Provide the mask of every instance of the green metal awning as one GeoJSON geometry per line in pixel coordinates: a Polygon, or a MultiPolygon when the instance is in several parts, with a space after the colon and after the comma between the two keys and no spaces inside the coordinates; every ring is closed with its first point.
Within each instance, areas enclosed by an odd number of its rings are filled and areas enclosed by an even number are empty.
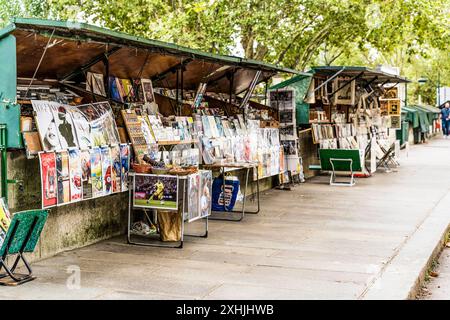
{"type": "Polygon", "coordinates": [[[107,55],[109,62],[109,73],[120,78],[135,78],[140,77],[153,79],[155,87],[176,88],[177,79],[176,68],[184,68],[183,80],[185,90],[196,90],[200,82],[208,82],[208,92],[225,93],[230,92],[230,83],[233,83],[233,93],[239,93],[246,90],[258,71],[262,72],[257,82],[263,82],[278,73],[302,74],[294,70],[257,61],[231,56],[213,54],[155,40],[151,40],[82,23],[36,19],[15,18],[10,25],[0,31],[0,39],[10,34],[16,38],[17,46],[17,71],[18,77],[31,78],[47,45],[48,47],[37,74],[38,79],[63,79],[78,69],[88,70],[105,74],[105,67],[101,60],[107,55]],[[234,75],[233,81],[230,81],[230,74],[234,75]]]}
{"type": "Polygon", "coordinates": [[[407,112],[406,118],[406,121],[410,122],[412,126],[412,128],[416,128],[420,126],[418,111],[412,108],[408,108],[410,107],[403,106],[402,109],[402,113],[403,111],[407,112]]]}
{"type": "Polygon", "coordinates": [[[418,106],[412,105],[408,105],[408,108],[416,110],[419,118],[419,125],[421,132],[425,133],[428,132],[429,132],[429,128],[432,123],[431,117],[429,115],[430,112],[425,110],[418,106]]]}
{"type": "Polygon", "coordinates": [[[381,71],[361,66],[314,66],[311,70],[314,74],[315,77],[322,77],[326,78],[331,77],[339,72],[339,77],[357,77],[360,79],[373,82],[374,84],[387,83],[406,83],[410,82],[408,79],[381,71]]]}

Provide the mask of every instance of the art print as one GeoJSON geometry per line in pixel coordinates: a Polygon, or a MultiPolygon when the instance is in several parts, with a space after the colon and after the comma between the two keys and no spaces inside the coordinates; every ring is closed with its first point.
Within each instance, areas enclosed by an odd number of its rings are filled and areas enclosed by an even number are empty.
{"type": "Polygon", "coordinates": [[[69,159],[67,151],[56,152],[56,160],[57,182],[57,204],[60,205],[65,204],[70,202],[70,186],[69,163],[69,159]]]}
{"type": "Polygon", "coordinates": [[[130,161],[130,148],[128,144],[122,144],[118,147],[120,147],[120,151],[121,171],[121,190],[123,191],[127,191],[128,189],[128,176],[130,161]]]}
{"type": "Polygon", "coordinates": [[[82,168],[81,163],[80,150],[76,148],[68,150],[69,158],[69,166],[70,188],[70,198],[72,202],[78,201],[82,200],[82,168]]]}
{"type": "Polygon", "coordinates": [[[52,109],[54,119],[62,149],[65,149],[75,147],[79,147],[75,130],[75,127],[71,115],[63,105],[61,105],[56,109],[52,109]]]}
{"type": "Polygon", "coordinates": [[[112,186],[112,193],[116,193],[121,191],[121,166],[120,147],[118,146],[112,146],[111,149],[112,172],[111,176],[112,186]]]}
{"type": "Polygon", "coordinates": [[[108,195],[112,193],[112,165],[110,149],[109,147],[102,147],[101,150],[102,166],[103,188],[103,193],[104,195],[108,195]]]}
{"type": "Polygon", "coordinates": [[[212,172],[208,170],[202,170],[198,173],[200,173],[200,183],[199,187],[200,195],[200,217],[203,218],[209,216],[211,213],[211,209],[212,201],[211,203],[212,191],[212,172]]]}
{"type": "Polygon", "coordinates": [[[91,170],[92,186],[92,197],[98,197],[103,195],[103,186],[102,163],[102,156],[101,149],[99,148],[93,148],[90,155],[91,170]]]}
{"type": "Polygon", "coordinates": [[[44,151],[53,151],[61,148],[61,143],[59,139],[58,130],[55,120],[54,121],[53,111],[59,108],[60,104],[55,102],[32,100],[32,104],[35,116],[35,118],[42,146],[44,151]]]}
{"type": "Polygon", "coordinates": [[[82,198],[84,199],[88,199],[92,198],[92,183],[91,168],[91,164],[90,157],[91,159],[90,151],[88,150],[82,150],[80,153],[81,170],[82,174],[81,178],[83,187],[82,188],[83,193],[82,198]]]}
{"type": "Polygon", "coordinates": [[[155,209],[174,210],[178,209],[178,176],[158,175],[152,175],[136,174],[134,178],[134,188],[133,203],[135,207],[151,208],[155,209]]]}
{"type": "Polygon", "coordinates": [[[56,161],[56,157],[54,152],[45,153],[41,152],[39,155],[41,175],[41,184],[42,204],[42,208],[46,208],[54,206],[57,204],[57,182],[56,161]]]}

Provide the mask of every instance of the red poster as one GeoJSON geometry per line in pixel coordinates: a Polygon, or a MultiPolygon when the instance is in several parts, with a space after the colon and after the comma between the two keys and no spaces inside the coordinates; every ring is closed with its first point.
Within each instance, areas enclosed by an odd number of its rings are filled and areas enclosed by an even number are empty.
{"type": "Polygon", "coordinates": [[[54,152],[47,153],[39,153],[40,164],[41,172],[41,181],[42,203],[43,208],[54,206],[57,204],[57,186],[56,163],[56,158],[54,152]]]}

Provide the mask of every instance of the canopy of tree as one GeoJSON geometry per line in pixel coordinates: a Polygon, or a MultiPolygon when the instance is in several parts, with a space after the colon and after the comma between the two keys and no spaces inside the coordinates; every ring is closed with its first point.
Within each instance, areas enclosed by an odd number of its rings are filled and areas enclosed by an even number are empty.
{"type": "Polygon", "coordinates": [[[435,103],[435,89],[439,77],[441,85],[450,85],[450,0],[0,0],[0,23],[5,24],[11,16],[83,21],[123,32],[174,43],[219,54],[233,54],[277,64],[299,70],[305,70],[314,65],[361,65],[372,67],[381,64],[399,67],[402,74],[416,82],[410,88],[410,96],[413,101],[420,92],[424,101],[431,104],[435,103]],[[423,87],[416,84],[419,77],[426,77],[430,80],[423,87]]]}

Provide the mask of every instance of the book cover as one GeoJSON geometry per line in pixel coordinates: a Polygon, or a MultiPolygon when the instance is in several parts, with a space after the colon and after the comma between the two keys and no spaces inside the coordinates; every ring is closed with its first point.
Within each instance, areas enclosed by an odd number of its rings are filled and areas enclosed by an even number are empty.
{"type": "Polygon", "coordinates": [[[120,147],[120,151],[121,171],[121,191],[127,191],[128,189],[128,175],[130,164],[130,146],[127,144],[122,144],[118,147],[120,147]]]}
{"type": "Polygon", "coordinates": [[[108,195],[112,193],[112,166],[110,148],[108,147],[102,147],[101,150],[102,171],[103,183],[103,195],[108,195]]]}
{"type": "Polygon", "coordinates": [[[92,189],[92,196],[95,198],[103,195],[103,186],[102,163],[102,156],[101,149],[97,147],[91,150],[90,158],[91,166],[92,189]]]}
{"type": "Polygon", "coordinates": [[[92,186],[91,167],[91,163],[90,159],[91,155],[89,150],[82,150],[80,153],[81,170],[82,174],[81,179],[82,177],[82,198],[83,200],[92,198],[92,186]]]}
{"type": "Polygon", "coordinates": [[[112,172],[111,178],[112,182],[112,193],[116,193],[121,191],[121,164],[120,151],[120,147],[118,146],[112,146],[111,149],[112,172]]]}

